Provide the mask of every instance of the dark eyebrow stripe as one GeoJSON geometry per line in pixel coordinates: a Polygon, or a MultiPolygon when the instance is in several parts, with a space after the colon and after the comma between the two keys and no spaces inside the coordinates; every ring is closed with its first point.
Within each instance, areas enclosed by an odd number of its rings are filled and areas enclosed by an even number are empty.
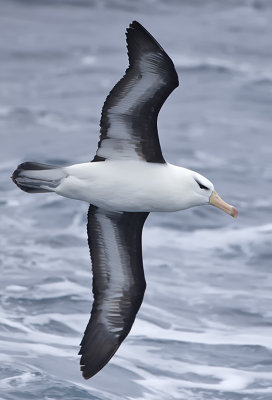
{"type": "Polygon", "coordinates": [[[195,180],[198,184],[201,189],[209,190],[209,188],[201,183],[195,178],[194,177],[195,180]]]}

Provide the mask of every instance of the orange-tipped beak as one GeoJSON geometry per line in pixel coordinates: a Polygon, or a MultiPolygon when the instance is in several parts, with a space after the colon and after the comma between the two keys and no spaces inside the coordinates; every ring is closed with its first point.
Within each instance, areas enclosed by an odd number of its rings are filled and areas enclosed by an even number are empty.
{"type": "Polygon", "coordinates": [[[221,209],[230,215],[235,218],[238,216],[238,211],[235,207],[230,205],[221,199],[220,197],[214,189],[210,197],[209,202],[212,205],[220,209],[221,209]]]}

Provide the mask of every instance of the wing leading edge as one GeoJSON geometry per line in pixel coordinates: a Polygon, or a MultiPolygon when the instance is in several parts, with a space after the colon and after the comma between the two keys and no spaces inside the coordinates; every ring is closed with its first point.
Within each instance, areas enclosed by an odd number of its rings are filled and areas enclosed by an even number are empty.
{"type": "Polygon", "coordinates": [[[148,162],[165,163],[160,146],[157,128],[157,120],[158,114],[163,104],[172,91],[179,85],[178,78],[173,62],[160,45],[142,25],[134,20],[126,31],[129,62],[129,66],[123,78],[112,89],[103,106],[100,124],[100,138],[97,151],[93,161],[103,161],[107,159],[121,160],[126,159],[142,160],[148,162]]]}
{"type": "Polygon", "coordinates": [[[94,301],[90,320],[85,331],[80,350],[81,358],[80,363],[83,377],[88,380],[107,364],[129,332],[132,326],[143,299],[146,285],[143,268],[142,255],[142,228],[149,213],[112,212],[90,205],[87,224],[88,240],[92,262],[93,278],[93,289],[94,301]]]}

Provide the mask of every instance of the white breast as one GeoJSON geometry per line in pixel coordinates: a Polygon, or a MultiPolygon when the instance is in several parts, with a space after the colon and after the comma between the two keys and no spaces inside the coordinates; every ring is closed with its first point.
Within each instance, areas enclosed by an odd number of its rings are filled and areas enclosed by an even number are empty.
{"type": "Polygon", "coordinates": [[[56,193],[65,197],[82,200],[100,207],[117,211],[174,211],[189,207],[188,202],[188,190],[189,181],[188,176],[189,170],[169,164],[161,164],[149,163],[138,161],[103,161],[105,162],[86,163],[73,165],[64,169],[68,176],[64,179],[56,190],[56,193]]]}

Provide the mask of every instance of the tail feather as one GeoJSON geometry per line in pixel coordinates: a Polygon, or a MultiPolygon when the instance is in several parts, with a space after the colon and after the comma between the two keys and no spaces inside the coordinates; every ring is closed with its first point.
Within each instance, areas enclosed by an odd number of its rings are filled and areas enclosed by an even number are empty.
{"type": "Polygon", "coordinates": [[[55,166],[33,162],[27,162],[20,164],[14,172],[11,178],[16,185],[22,190],[29,193],[39,193],[50,192],[55,191],[56,187],[60,184],[60,182],[66,175],[64,172],[63,168],[55,166]]]}

